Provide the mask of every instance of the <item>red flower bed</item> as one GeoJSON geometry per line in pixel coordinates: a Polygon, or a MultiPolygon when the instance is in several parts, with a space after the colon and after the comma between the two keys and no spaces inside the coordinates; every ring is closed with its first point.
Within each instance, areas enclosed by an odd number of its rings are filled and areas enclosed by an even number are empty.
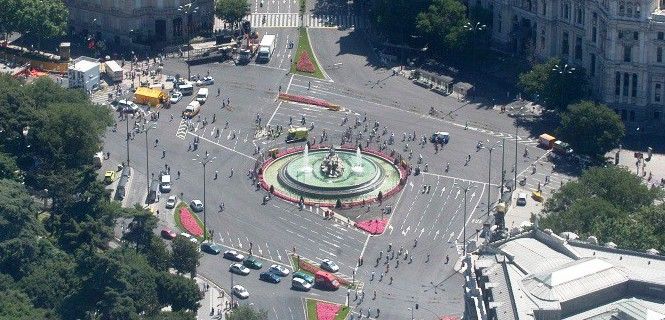
{"type": "Polygon", "coordinates": [[[340,309],[340,305],[336,304],[328,303],[317,301],[316,304],[317,319],[320,320],[334,320],[336,316],[340,309]]]}
{"type": "Polygon", "coordinates": [[[316,70],[316,68],[312,62],[307,52],[304,51],[300,56],[297,62],[296,66],[296,70],[303,72],[314,73],[316,70]]]}
{"type": "Polygon", "coordinates": [[[365,231],[371,234],[379,234],[383,233],[386,227],[388,220],[389,219],[384,219],[380,220],[379,219],[375,220],[367,220],[356,222],[356,226],[360,229],[365,231]]]}
{"type": "Polygon", "coordinates": [[[192,235],[198,237],[203,237],[203,230],[198,224],[195,218],[190,211],[186,208],[180,208],[180,222],[187,232],[192,235]]]}

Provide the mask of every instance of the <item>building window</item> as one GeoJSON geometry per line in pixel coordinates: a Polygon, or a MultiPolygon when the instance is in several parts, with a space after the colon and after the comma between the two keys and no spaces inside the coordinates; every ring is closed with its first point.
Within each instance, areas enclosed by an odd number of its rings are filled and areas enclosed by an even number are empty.
{"type": "Polygon", "coordinates": [[[623,80],[623,96],[628,96],[629,90],[629,85],[630,77],[628,73],[624,73],[623,80]]]}
{"type": "Polygon", "coordinates": [[[632,46],[624,46],[624,50],[623,61],[626,62],[631,62],[632,58],[632,46]]]}
{"type": "Polygon", "coordinates": [[[592,27],[592,42],[595,43],[597,42],[597,29],[594,25],[594,27],[592,27]]]}
{"type": "Polygon", "coordinates": [[[621,77],[621,76],[620,72],[616,72],[615,75],[615,95],[620,95],[621,77]]]}
{"type": "Polygon", "coordinates": [[[664,40],[665,38],[665,32],[658,32],[657,35],[657,39],[660,40],[664,40]]]}
{"type": "Polygon", "coordinates": [[[638,78],[637,74],[633,73],[632,76],[632,90],[631,95],[632,97],[636,97],[637,95],[638,82],[638,78]]]}
{"type": "Polygon", "coordinates": [[[576,37],[575,50],[575,59],[581,60],[582,58],[582,38],[580,37],[576,37]]]}
{"type": "Polygon", "coordinates": [[[621,39],[623,38],[623,32],[624,31],[620,30],[618,32],[618,38],[621,39]]]}
{"type": "Polygon", "coordinates": [[[625,4],[622,0],[620,3],[619,1],[619,15],[622,16],[625,14],[625,4]]]}
{"type": "Polygon", "coordinates": [[[629,116],[629,121],[633,122],[634,120],[635,122],[635,112],[636,111],[632,110],[629,112],[630,118],[629,116]]]}
{"type": "Polygon", "coordinates": [[[590,54],[590,58],[589,71],[590,76],[593,77],[595,76],[596,61],[596,57],[595,54],[590,54]]]}
{"type": "Polygon", "coordinates": [[[541,14],[544,16],[546,16],[547,6],[547,2],[545,1],[543,1],[541,5],[541,14]]]}
{"type": "Polygon", "coordinates": [[[565,3],[563,9],[563,15],[564,19],[569,21],[570,19],[570,5],[569,3],[565,3]]]}
{"type": "Polygon", "coordinates": [[[639,33],[638,31],[634,31],[633,34],[633,38],[634,40],[638,40],[639,38],[639,33]]]}
{"type": "Polygon", "coordinates": [[[628,3],[628,5],[626,7],[626,16],[630,17],[631,15],[632,17],[633,11],[633,7],[632,3],[628,3]]]}
{"type": "Polygon", "coordinates": [[[654,92],[654,102],[661,102],[661,92],[662,86],[660,83],[656,83],[655,85],[654,92]]]}
{"type": "Polygon", "coordinates": [[[566,55],[569,54],[569,36],[568,32],[563,32],[562,43],[562,54],[566,55]]]}
{"type": "Polygon", "coordinates": [[[662,63],[663,53],[663,48],[661,47],[657,47],[656,61],[659,63],[662,63]]]}
{"type": "Polygon", "coordinates": [[[545,47],[545,30],[543,29],[541,30],[540,41],[540,45],[541,49],[544,49],[545,47]]]}
{"type": "Polygon", "coordinates": [[[576,19],[576,23],[581,25],[582,24],[584,23],[584,9],[582,8],[578,8],[577,10],[576,19]]]}
{"type": "Polygon", "coordinates": [[[659,120],[660,118],[660,113],[659,111],[655,111],[654,114],[654,120],[659,120]]]}

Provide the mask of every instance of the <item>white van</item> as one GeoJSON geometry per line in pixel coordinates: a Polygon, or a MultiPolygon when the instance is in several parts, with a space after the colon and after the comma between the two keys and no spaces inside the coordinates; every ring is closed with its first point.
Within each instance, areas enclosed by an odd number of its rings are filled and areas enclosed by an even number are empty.
{"type": "Polygon", "coordinates": [[[161,176],[160,187],[162,193],[169,193],[171,190],[171,179],[170,175],[166,174],[161,176]]]}
{"type": "Polygon", "coordinates": [[[184,117],[191,118],[197,115],[200,111],[200,103],[197,101],[193,101],[189,103],[189,104],[186,108],[182,113],[184,117]]]}
{"type": "Polygon", "coordinates": [[[193,93],[193,85],[190,83],[183,83],[185,84],[181,84],[178,86],[178,90],[184,95],[192,95],[193,93]]]}
{"type": "Polygon", "coordinates": [[[196,96],[196,101],[197,101],[201,104],[205,103],[207,99],[208,95],[208,88],[200,88],[196,96]]]}

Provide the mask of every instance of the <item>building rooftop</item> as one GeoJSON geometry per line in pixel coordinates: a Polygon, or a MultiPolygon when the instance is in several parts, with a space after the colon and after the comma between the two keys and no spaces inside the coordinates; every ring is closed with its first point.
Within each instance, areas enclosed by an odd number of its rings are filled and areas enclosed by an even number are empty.
{"type": "Polygon", "coordinates": [[[477,259],[468,265],[467,275],[474,270],[476,283],[472,289],[467,281],[467,299],[473,297],[473,303],[467,303],[467,307],[476,304],[476,310],[468,312],[470,319],[554,319],[665,320],[665,257],[627,250],[607,248],[580,241],[569,241],[552,234],[537,229],[514,238],[483,246],[478,252],[477,259]]]}
{"type": "Polygon", "coordinates": [[[72,61],[69,68],[80,72],[86,72],[92,69],[100,67],[100,63],[95,59],[87,57],[82,56],[72,61]]]}

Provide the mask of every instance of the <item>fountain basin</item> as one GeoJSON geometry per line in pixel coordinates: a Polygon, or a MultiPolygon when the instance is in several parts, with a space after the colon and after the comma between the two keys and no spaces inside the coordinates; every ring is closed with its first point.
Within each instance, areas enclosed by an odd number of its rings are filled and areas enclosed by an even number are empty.
{"type": "Polygon", "coordinates": [[[379,193],[385,198],[395,193],[406,176],[405,169],[394,165],[392,159],[384,155],[375,155],[371,153],[363,153],[362,157],[358,156],[358,151],[348,148],[335,150],[335,154],[338,158],[340,169],[332,174],[324,170],[323,161],[330,153],[328,148],[323,149],[309,150],[306,157],[304,151],[288,153],[268,161],[264,164],[261,179],[261,185],[268,190],[271,186],[277,196],[294,202],[303,199],[305,203],[326,206],[334,205],[338,199],[347,206],[376,201],[379,193]],[[312,168],[311,172],[302,168],[312,168]]]}

